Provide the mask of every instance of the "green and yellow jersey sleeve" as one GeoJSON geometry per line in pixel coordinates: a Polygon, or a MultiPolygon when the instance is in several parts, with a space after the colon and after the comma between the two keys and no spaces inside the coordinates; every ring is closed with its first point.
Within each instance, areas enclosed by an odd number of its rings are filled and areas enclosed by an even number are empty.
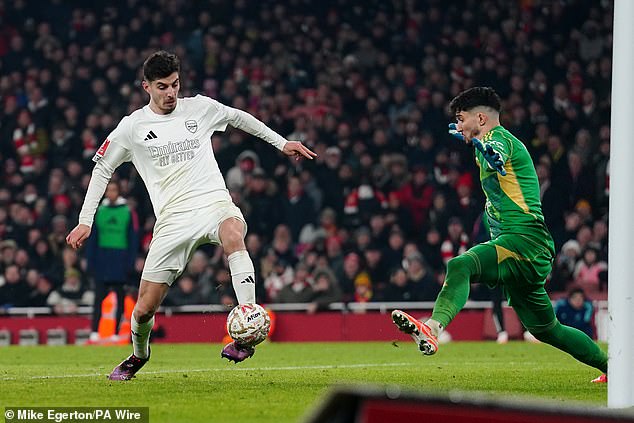
{"type": "Polygon", "coordinates": [[[512,233],[524,234],[536,231],[543,233],[550,239],[550,235],[546,228],[541,207],[539,183],[531,157],[523,143],[502,126],[497,126],[483,136],[481,140],[484,146],[489,145],[500,155],[508,175],[502,176],[490,167],[480,152],[475,150],[476,161],[480,169],[480,182],[486,197],[485,209],[492,239],[496,238],[503,233],[507,234],[512,233]]]}

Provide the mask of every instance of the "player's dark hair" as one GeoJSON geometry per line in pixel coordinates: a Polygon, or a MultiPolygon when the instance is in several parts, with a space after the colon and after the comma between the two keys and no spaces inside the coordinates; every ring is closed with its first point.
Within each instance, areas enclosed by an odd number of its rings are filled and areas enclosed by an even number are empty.
{"type": "Polygon", "coordinates": [[[162,78],[166,78],[175,72],[180,72],[180,60],[176,55],[163,50],[160,50],[150,55],[145,61],[143,65],[143,74],[144,78],[148,83],[162,78]]]}
{"type": "Polygon", "coordinates": [[[453,116],[462,111],[468,111],[479,106],[490,107],[499,113],[501,110],[501,102],[500,98],[493,88],[489,87],[473,87],[462,92],[453,99],[449,105],[450,111],[453,116]]]}

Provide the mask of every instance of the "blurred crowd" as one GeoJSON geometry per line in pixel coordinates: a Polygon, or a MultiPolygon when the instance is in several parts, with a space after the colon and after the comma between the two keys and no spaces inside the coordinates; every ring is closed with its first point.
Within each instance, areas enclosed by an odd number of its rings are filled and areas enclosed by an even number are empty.
{"type": "MultiPolygon", "coordinates": [[[[255,264],[259,302],[308,302],[313,312],[335,301],[432,301],[442,286],[445,262],[486,238],[481,225],[483,199],[471,149],[447,137],[448,101],[465,88],[480,85],[493,86],[503,99],[502,123],[528,146],[538,173],[546,221],[556,241],[558,254],[546,289],[558,293],[580,284],[591,297],[606,295],[609,136],[612,30],[612,2],[607,0],[467,0],[444,2],[437,0],[398,0],[357,2],[345,0],[231,1],[140,0],[46,1],[0,1],[0,306],[52,306],[57,313],[73,312],[79,305],[90,304],[95,276],[83,254],[65,247],[64,237],[74,227],[92,169],[92,155],[122,117],[148,102],[140,85],[142,60],[159,48],[175,52],[182,59],[181,96],[200,93],[249,112],[289,139],[301,140],[320,155],[314,162],[288,160],[272,147],[236,129],[214,134],[211,142],[235,203],[242,209],[248,224],[247,246],[255,264]]],[[[233,304],[235,300],[228,268],[218,247],[206,246],[197,251],[187,269],[171,289],[165,304],[233,304]]],[[[136,287],[155,221],[145,188],[134,168],[124,164],[114,176],[134,216],[140,244],[134,272],[129,275],[130,287],[136,287]]]]}

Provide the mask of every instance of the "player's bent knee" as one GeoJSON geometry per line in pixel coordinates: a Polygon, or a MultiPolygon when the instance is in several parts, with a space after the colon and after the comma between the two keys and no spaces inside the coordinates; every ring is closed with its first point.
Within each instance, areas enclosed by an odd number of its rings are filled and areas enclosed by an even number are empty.
{"type": "Polygon", "coordinates": [[[223,222],[220,231],[220,239],[225,250],[228,253],[242,249],[244,244],[244,225],[239,219],[231,218],[233,219],[228,219],[223,222]]]}
{"type": "Polygon", "coordinates": [[[142,323],[147,321],[151,319],[154,315],[158,309],[158,305],[154,306],[154,305],[147,304],[140,301],[136,305],[134,309],[134,316],[138,323],[142,323]]]}
{"type": "Polygon", "coordinates": [[[447,262],[447,273],[461,271],[465,269],[467,265],[472,259],[463,254],[458,256],[451,259],[447,262]]]}

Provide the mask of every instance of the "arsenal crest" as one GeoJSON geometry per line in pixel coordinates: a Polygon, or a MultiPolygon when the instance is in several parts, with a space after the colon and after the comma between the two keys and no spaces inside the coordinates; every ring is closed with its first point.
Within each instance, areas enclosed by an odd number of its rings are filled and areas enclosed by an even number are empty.
{"type": "Polygon", "coordinates": [[[192,133],[194,133],[197,131],[198,127],[197,122],[194,120],[189,120],[185,121],[185,126],[188,131],[192,133]]]}

